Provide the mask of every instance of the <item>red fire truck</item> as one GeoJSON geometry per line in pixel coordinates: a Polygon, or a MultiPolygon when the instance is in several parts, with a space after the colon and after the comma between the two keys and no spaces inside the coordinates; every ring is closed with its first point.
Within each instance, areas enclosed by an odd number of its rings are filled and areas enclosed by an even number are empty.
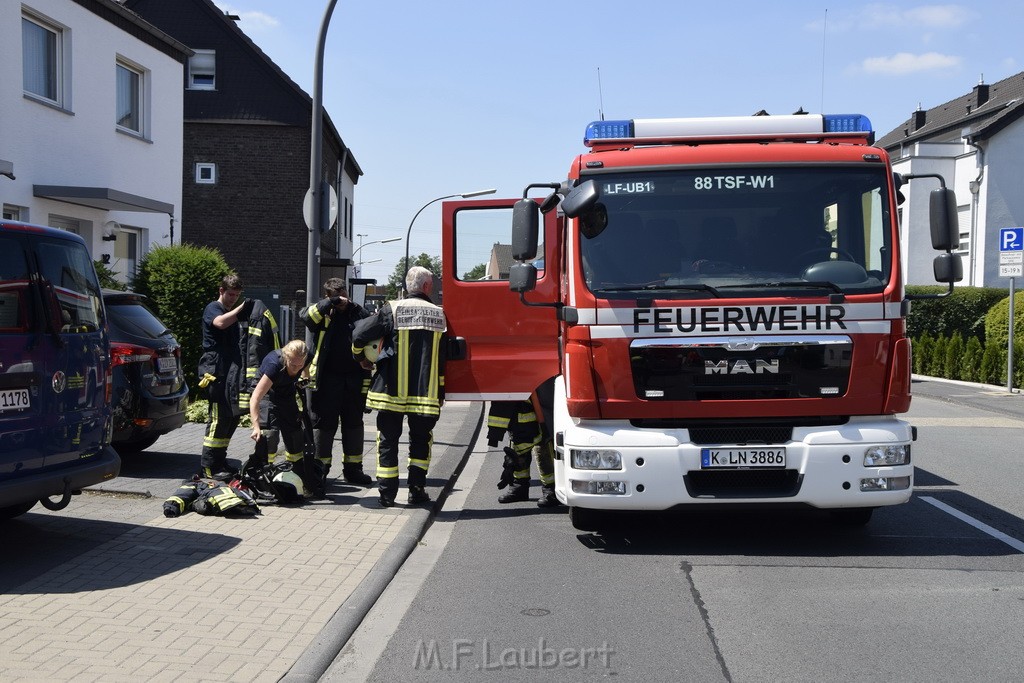
{"type": "Polygon", "coordinates": [[[904,325],[910,303],[904,287],[898,207],[905,191],[928,192],[935,280],[950,286],[962,277],[954,195],[938,175],[894,175],[887,152],[874,146],[870,121],[864,116],[794,115],[683,119],[642,119],[592,122],[585,131],[586,152],[573,161],[566,182],[529,184],[520,199],[445,203],[443,210],[443,301],[454,343],[445,383],[449,399],[505,400],[539,397],[556,446],[556,493],[577,529],[597,529],[610,511],[687,509],[716,506],[805,506],[827,509],[842,523],[865,524],[876,507],[908,502],[913,489],[912,426],[897,416],[910,406],[911,347],[904,325]],[[528,196],[537,188],[550,188],[546,198],[528,196]]]}

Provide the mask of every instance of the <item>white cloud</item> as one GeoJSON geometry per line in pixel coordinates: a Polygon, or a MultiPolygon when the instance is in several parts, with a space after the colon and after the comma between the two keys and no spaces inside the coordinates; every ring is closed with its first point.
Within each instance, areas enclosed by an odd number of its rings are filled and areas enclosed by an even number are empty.
{"type": "Polygon", "coordinates": [[[873,57],[862,60],[861,69],[868,74],[895,75],[903,75],[941,69],[957,68],[963,63],[961,57],[940,54],[935,52],[931,52],[918,55],[902,52],[891,56],[873,57]]]}
{"type": "Polygon", "coordinates": [[[963,6],[950,4],[940,5],[925,5],[904,9],[893,5],[879,4],[865,6],[861,12],[860,21],[863,28],[912,29],[951,29],[960,27],[967,23],[972,15],[970,10],[963,6]]]}

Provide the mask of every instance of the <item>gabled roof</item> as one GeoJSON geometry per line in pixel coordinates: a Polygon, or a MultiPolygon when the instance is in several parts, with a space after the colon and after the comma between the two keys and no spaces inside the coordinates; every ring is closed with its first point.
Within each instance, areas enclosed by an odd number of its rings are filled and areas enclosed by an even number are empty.
{"type": "Polygon", "coordinates": [[[75,0],[75,2],[97,15],[122,29],[127,33],[178,61],[183,63],[194,53],[188,47],[143,19],[133,12],[127,10],[116,0],[75,0]]]}
{"type": "MultiPolygon", "coordinates": [[[[125,7],[173,35],[193,49],[217,49],[218,90],[214,93],[199,91],[186,91],[185,122],[222,122],[261,123],[309,126],[313,99],[296,83],[239,28],[237,24],[209,0],[120,0],[125,7]],[[230,46],[232,53],[224,46],[230,46]]],[[[335,139],[342,150],[348,149],[325,109],[324,114],[325,133],[335,139]]],[[[353,168],[356,181],[363,172],[349,150],[347,161],[353,168]]]]}
{"type": "Polygon", "coordinates": [[[971,92],[931,109],[914,112],[911,117],[878,140],[876,145],[889,149],[917,142],[959,142],[965,135],[974,140],[986,139],[1024,114],[1024,71],[990,85],[981,83],[975,86],[971,92]]]}
{"type": "Polygon", "coordinates": [[[508,244],[494,243],[492,247],[492,254],[500,272],[491,274],[493,278],[503,279],[507,278],[513,261],[512,256],[512,245],[508,244]]]}

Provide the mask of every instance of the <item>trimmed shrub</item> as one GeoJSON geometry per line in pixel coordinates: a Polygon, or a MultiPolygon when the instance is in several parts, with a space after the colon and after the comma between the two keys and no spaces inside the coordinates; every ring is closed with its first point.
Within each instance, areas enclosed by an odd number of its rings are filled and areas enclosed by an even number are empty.
{"type": "MultiPolygon", "coordinates": [[[[985,339],[1001,346],[1004,350],[1008,348],[1009,330],[1009,298],[1008,293],[1003,299],[997,302],[990,308],[985,317],[985,339]]],[[[1014,340],[1024,340],[1024,291],[1016,291],[1014,298],[1014,340]]]]}
{"type": "Polygon", "coordinates": [[[943,361],[943,372],[942,376],[949,379],[960,379],[962,375],[963,362],[965,353],[965,347],[962,335],[957,331],[950,339],[945,351],[945,355],[943,361]]]}
{"type": "Polygon", "coordinates": [[[926,370],[935,340],[925,331],[921,336],[912,342],[912,368],[914,373],[924,375],[928,374],[926,370]]]}
{"type": "Polygon", "coordinates": [[[972,336],[967,340],[965,352],[962,366],[961,379],[971,382],[978,382],[980,377],[983,352],[983,347],[980,341],[977,337],[972,336]]]}
{"type": "MultiPolygon", "coordinates": [[[[907,337],[916,338],[926,332],[934,336],[951,337],[953,333],[959,331],[964,338],[978,336],[984,344],[986,337],[986,315],[991,307],[999,301],[1008,297],[1008,290],[1004,288],[982,288],[962,286],[956,287],[950,296],[939,299],[912,300],[907,322],[907,337]]],[[[907,285],[906,294],[934,294],[946,291],[947,287],[938,285],[920,286],[907,285]]]]}
{"type": "Polygon", "coordinates": [[[160,318],[174,334],[181,346],[183,371],[191,387],[197,390],[198,378],[196,374],[201,351],[201,321],[205,307],[217,297],[221,280],[231,270],[218,250],[186,244],[156,247],[142,257],[135,283],[136,290],[150,298],[160,318]]]}
{"type": "Polygon", "coordinates": [[[979,376],[979,382],[989,384],[999,384],[1001,381],[1000,377],[1005,378],[1005,347],[1001,349],[997,344],[989,342],[985,346],[979,376]]]}
{"type": "Polygon", "coordinates": [[[949,339],[945,337],[939,337],[934,342],[931,353],[926,365],[926,374],[935,377],[944,377],[944,368],[946,356],[946,350],[949,344],[949,339]]]}

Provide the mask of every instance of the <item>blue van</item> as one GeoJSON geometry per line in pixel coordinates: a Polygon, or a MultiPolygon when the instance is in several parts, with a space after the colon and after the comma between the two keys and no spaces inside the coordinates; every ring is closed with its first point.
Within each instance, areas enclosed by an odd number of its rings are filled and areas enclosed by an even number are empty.
{"type": "Polygon", "coordinates": [[[79,236],[58,229],[0,220],[0,521],[24,514],[38,502],[50,510],[63,509],[81,488],[115,478],[120,470],[120,458],[110,445],[112,426],[110,399],[112,387],[108,333],[99,283],[85,243],[79,236]]]}

